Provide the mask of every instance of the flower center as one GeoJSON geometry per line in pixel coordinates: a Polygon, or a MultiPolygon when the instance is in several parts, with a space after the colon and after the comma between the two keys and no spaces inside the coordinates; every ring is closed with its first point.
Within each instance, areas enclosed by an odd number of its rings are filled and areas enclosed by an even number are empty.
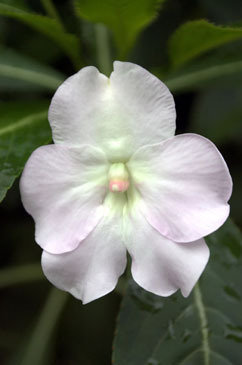
{"type": "Polygon", "coordinates": [[[109,182],[109,190],[112,192],[124,192],[128,190],[129,186],[129,175],[128,171],[126,167],[123,163],[116,163],[112,164],[109,170],[108,176],[109,182]]]}

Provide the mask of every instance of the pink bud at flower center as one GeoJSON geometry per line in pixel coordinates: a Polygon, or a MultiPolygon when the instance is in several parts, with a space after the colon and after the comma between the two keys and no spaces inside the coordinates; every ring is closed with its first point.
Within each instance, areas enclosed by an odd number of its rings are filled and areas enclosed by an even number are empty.
{"type": "Polygon", "coordinates": [[[129,175],[128,171],[126,167],[123,163],[115,163],[111,165],[108,175],[109,181],[109,190],[112,192],[124,192],[128,190],[129,186],[129,175]]]}
{"type": "Polygon", "coordinates": [[[109,190],[113,192],[123,192],[127,190],[129,186],[129,181],[121,180],[110,180],[109,185],[109,190]]]}

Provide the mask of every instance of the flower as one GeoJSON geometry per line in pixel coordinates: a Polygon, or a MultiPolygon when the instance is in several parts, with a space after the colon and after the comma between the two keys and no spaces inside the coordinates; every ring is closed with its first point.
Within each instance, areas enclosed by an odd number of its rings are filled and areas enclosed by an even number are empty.
{"type": "Polygon", "coordinates": [[[203,238],[221,226],[229,214],[229,206],[227,202],[231,195],[232,181],[225,161],[212,142],[196,134],[186,134],[174,136],[176,115],[173,97],[166,86],[154,76],[138,65],[117,61],[109,79],[93,67],[85,67],[65,81],[57,90],[52,100],[49,111],[49,119],[55,144],[39,147],[30,157],[24,169],[20,184],[22,200],[25,208],[34,218],[36,225],[36,241],[43,248],[42,267],[47,278],[59,288],[69,292],[86,303],[98,298],[112,291],[126,266],[126,250],[130,254],[132,261],[131,272],[135,281],[145,289],[161,296],[169,296],[180,288],[183,295],[187,297],[206,266],[209,256],[209,250],[203,238]]]}

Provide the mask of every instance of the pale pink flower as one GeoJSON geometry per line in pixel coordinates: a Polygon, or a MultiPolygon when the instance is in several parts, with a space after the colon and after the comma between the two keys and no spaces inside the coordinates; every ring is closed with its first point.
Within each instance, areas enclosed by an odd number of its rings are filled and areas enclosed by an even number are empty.
{"type": "Polygon", "coordinates": [[[221,226],[229,215],[228,200],[231,194],[232,182],[226,163],[214,144],[205,138],[195,134],[186,134],[174,136],[176,115],[173,97],[165,85],[142,67],[130,63],[114,62],[114,70],[109,79],[93,67],[85,67],[68,79],[59,87],[52,100],[49,111],[49,119],[55,144],[41,147],[32,154],[25,167],[21,180],[21,193],[24,207],[34,218],[36,225],[36,241],[43,248],[42,265],[44,273],[53,284],[87,303],[112,291],[126,266],[126,250],[132,258],[132,276],[137,283],[147,290],[162,296],[169,296],[180,288],[183,295],[188,296],[208,261],[209,251],[203,238],[221,226]]]}

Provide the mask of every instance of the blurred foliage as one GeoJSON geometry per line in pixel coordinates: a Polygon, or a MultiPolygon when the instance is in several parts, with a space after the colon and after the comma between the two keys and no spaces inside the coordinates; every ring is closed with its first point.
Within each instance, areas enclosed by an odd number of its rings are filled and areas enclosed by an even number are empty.
{"type": "Polygon", "coordinates": [[[32,28],[44,34],[50,38],[58,44],[65,53],[70,57],[77,68],[80,67],[79,44],[78,38],[74,35],[66,33],[63,28],[61,23],[54,19],[27,11],[15,6],[5,4],[0,2],[0,15],[6,16],[20,21],[28,25],[32,28]]]}
{"type": "Polygon", "coordinates": [[[169,42],[169,51],[172,65],[175,67],[179,66],[206,52],[207,51],[217,47],[231,41],[238,39],[242,37],[242,28],[236,28],[216,26],[210,23],[205,20],[198,20],[185,23],[174,32],[169,42]]]}
{"type": "MultiPolygon", "coordinates": [[[[46,118],[48,106],[54,91],[66,76],[73,74],[78,68],[91,63],[103,68],[103,63],[112,60],[119,58],[142,65],[166,82],[174,94],[176,102],[178,132],[190,131],[203,134],[215,142],[227,160],[234,182],[234,190],[231,202],[231,213],[235,222],[242,228],[241,212],[242,106],[241,100],[242,68],[242,13],[241,0],[194,0],[136,0],[126,1],[102,0],[55,0],[0,0],[0,198],[4,199],[0,207],[2,234],[1,240],[0,273],[0,363],[4,365],[78,365],[111,365],[111,346],[120,299],[120,295],[113,293],[85,306],[78,301],[53,288],[42,275],[39,262],[41,250],[34,242],[34,224],[21,205],[18,189],[18,179],[14,182],[21,172],[28,157],[38,146],[51,141],[50,129],[46,118]]],[[[215,356],[212,351],[209,362],[204,358],[202,349],[192,354],[184,364],[194,365],[201,364],[208,365],[241,364],[241,292],[239,280],[241,273],[241,238],[239,230],[229,221],[225,226],[207,239],[212,253],[212,258],[197,288],[186,301],[179,293],[167,299],[155,297],[130,283],[122,305],[114,347],[114,360],[116,365],[140,364],[155,365],[175,365],[192,351],[203,346],[206,332],[211,350],[221,354],[215,356]],[[201,313],[206,316],[207,326],[201,326],[201,313]],[[160,340],[157,344],[157,333],[160,340]]]]}
{"type": "Polygon", "coordinates": [[[0,103],[0,137],[1,141],[0,148],[0,162],[1,166],[0,175],[0,201],[5,197],[6,192],[12,185],[16,177],[18,177],[22,170],[31,152],[39,146],[51,141],[50,127],[47,121],[47,103],[41,102],[22,103],[12,102],[0,103]]]}
{"type": "Polygon", "coordinates": [[[217,145],[221,145],[235,141],[236,143],[240,143],[242,134],[242,110],[241,105],[242,95],[242,91],[240,87],[221,87],[209,89],[199,95],[193,108],[192,115],[192,119],[193,123],[192,127],[194,131],[207,137],[212,139],[217,145]]]}
{"type": "Polygon", "coordinates": [[[41,63],[37,61],[19,53],[11,49],[6,49],[2,47],[0,49],[0,73],[1,77],[0,82],[0,91],[12,90],[13,91],[17,89],[21,90],[33,90],[42,91],[45,89],[54,90],[64,81],[64,77],[61,73],[47,65],[41,63]]]}
{"type": "Polygon", "coordinates": [[[220,230],[208,237],[207,242],[211,249],[211,256],[207,267],[199,282],[189,297],[185,298],[179,293],[167,298],[162,298],[145,291],[131,281],[126,295],[123,301],[118,321],[117,334],[114,343],[114,365],[153,365],[182,364],[186,365],[197,364],[228,365],[226,364],[240,365],[241,361],[242,326],[241,310],[242,300],[242,289],[239,282],[242,274],[242,235],[231,221],[228,221],[220,230]]]}
{"type": "Polygon", "coordinates": [[[165,0],[118,0],[120,1],[112,0],[107,0],[103,1],[95,0],[90,1],[88,0],[75,0],[75,6],[77,14],[81,17],[95,23],[103,23],[113,32],[115,41],[118,49],[118,58],[123,59],[127,54],[127,53],[134,43],[138,35],[144,27],[146,27],[156,16],[160,7],[165,0]]]}

